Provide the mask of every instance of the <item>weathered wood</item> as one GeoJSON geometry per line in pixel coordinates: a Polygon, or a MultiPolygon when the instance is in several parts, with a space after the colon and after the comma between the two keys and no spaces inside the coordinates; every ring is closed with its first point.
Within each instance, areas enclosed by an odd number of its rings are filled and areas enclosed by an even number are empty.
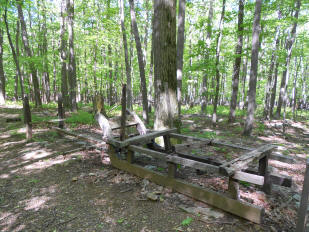
{"type": "Polygon", "coordinates": [[[271,188],[272,186],[270,178],[270,173],[268,169],[268,155],[267,153],[264,157],[259,160],[259,165],[258,169],[259,175],[264,176],[264,183],[262,187],[262,189],[266,194],[270,194],[271,192],[271,188]]]}
{"type": "Polygon", "coordinates": [[[128,163],[133,163],[134,161],[134,151],[130,150],[129,149],[126,155],[126,158],[128,163]]]}
{"type": "Polygon", "coordinates": [[[180,150],[176,148],[176,153],[179,157],[184,158],[185,158],[201,162],[213,165],[218,166],[222,165],[222,163],[212,160],[211,158],[200,156],[195,155],[182,152],[178,151],[180,150]]]}
{"type": "Polygon", "coordinates": [[[62,95],[60,92],[58,95],[58,118],[59,120],[58,127],[62,129],[64,128],[64,124],[65,112],[63,106],[63,102],[62,95]]]}
{"type": "Polygon", "coordinates": [[[306,171],[305,171],[303,187],[302,192],[300,204],[298,211],[298,218],[296,226],[296,232],[305,232],[305,227],[307,219],[307,210],[309,191],[309,159],[307,159],[306,164],[306,171]]]}
{"type": "Polygon", "coordinates": [[[176,144],[175,147],[175,151],[177,152],[181,152],[184,150],[182,149],[192,148],[196,149],[205,147],[206,146],[211,144],[211,141],[203,142],[205,141],[199,141],[195,142],[185,143],[180,144],[176,144]]]}
{"type": "Polygon", "coordinates": [[[236,180],[231,177],[229,177],[228,184],[228,194],[232,199],[239,200],[240,196],[239,189],[239,184],[236,180]]]}
{"type": "MultiPolygon", "coordinates": [[[[126,127],[133,127],[138,125],[138,124],[134,122],[130,123],[127,122],[125,126],[126,127]]],[[[117,125],[111,126],[111,130],[114,130],[121,129],[121,125],[119,125],[115,124],[117,125]]]]}
{"type": "Polygon", "coordinates": [[[32,138],[32,125],[31,114],[29,102],[28,96],[24,96],[23,104],[24,118],[24,122],[26,126],[26,139],[29,140],[32,138]]]}
{"type": "Polygon", "coordinates": [[[240,157],[228,162],[224,163],[220,166],[220,171],[224,174],[226,174],[230,176],[234,174],[235,171],[238,171],[247,168],[249,163],[259,160],[265,156],[267,152],[269,152],[276,147],[272,146],[273,145],[264,145],[252,151],[241,156],[240,157]]]}
{"type": "Polygon", "coordinates": [[[246,182],[261,186],[264,184],[264,177],[262,176],[251,174],[244,172],[240,171],[236,171],[234,175],[231,177],[234,179],[242,181],[246,181],[246,182]]]}
{"type": "Polygon", "coordinates": [[[269,156],[269,159],[276,160],[278,161],[287,163],[292,164],[294,163],[294,161],[293,157],[292,157],[285,155],[273,153],[272,152],[269,156]]]}
{"type": "Polygon", "coordinates": [[[154,151],[150,149],[145,148],[133,145],[129,145],[131,146],[128,146],[128,150],[130,151],[137,152],[144,154],[149,155],[155,158],[160,160],[165,161],[167,160],[167,156],[169,156],[165,153],[159,152],[158,151],[154,151]]]}
{"type": "Polygon", "coordinates": [[[171,178],[162,174],[146,169],[134,164],[130,164],[126,161],[120,160],[112,153],[110,153],[111,161],[113,166],[122,170],[127,171],[142,178],[148,179],[160,185],[172,188],[176,191],[189,196],[213,206],[256,223],[261,223],[264,209],[250,204],[231,199],[219,193],[206,189],[200,187],[177,179],[171,178]]]}
{"type": "Polygon", "coordinates": [[[121,124],[120,139],[121,141],[125,140],[126,136],[126,106],[126,84],[123,84],[122,89],[122,97],[121,102],[122,106],[121,117],[121,124]]]}
{"type": "Polygon", "coordinates": [[[219,167],[217,166],[212,165],[196,161],[188,159],[175,156],[170,155],[168,156],[167,157],[167,161],[173,163],[182,165],[186,167],[190,167],[198,170],[205,171],[209,171],[215,173],[219,173],[219,167]]]}
{"type": "Polygon", "coordinates": [[[173,178],[177,177],[176,176],[177,169],[177,165],[173,163],[168,162],[168,177],[173,178]]]}
{"type": "Polygon", "coordinates": [[[166,135],[163,136],[164,140],[164,144],[165,150],[167,153],[171,153],[172,151],[172,147],[170,139],[170,136],[166,135]]]}
{"type": "Polygon", "coordinates": [[[134,111],[130,111],[129,109],[126,109],[127,113],[129,113],[129,115],[131,115],[137,124],[136,130],[137,129],[140,135],[148,134],[147,133],[147,129],[145,125],[141,119],[139,117],[134,111]]]}
{"type": "Polygon", "coordinates": [[[168,130],[157,131],[143,135],[138,136],[127,139],[124,141],[119,141],[112,139],[108,139],[107,142],[108,143],[115,146],[119,148],[122,148],[130,145],[141,144],[145,144],[149,141],[157,137],[163,136],[172,132],[174,132],[178,129],[166,129],[168,130]]]}
{"type": "Polygon", "coordinates": [[[6,122],[16,122],[21,121],[21,117],[15,117],[13,118],[8,118],[7,117],[6,122]]]}

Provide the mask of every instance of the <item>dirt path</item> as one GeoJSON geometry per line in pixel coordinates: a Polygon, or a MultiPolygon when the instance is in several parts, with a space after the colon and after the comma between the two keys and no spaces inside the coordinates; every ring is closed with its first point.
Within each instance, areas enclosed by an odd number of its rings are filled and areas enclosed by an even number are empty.
{"type": "MultiPolygon", "coordinates": [[[[267,220],[265,224],[259,226],[215,209],[177,193],[173,193],[168,189],[153,184],[119,170],[113,168],[108,164],[102,165],[99,152],[94,150],[84,150],[63,155],[64,152],[84,147],[86,144],[71,137],[59,135],[55,132],[48,130],[43,124],[34,127],[34,137],[32,142],[26,142],[22,122],[6,123],[5,118],[20,114],[22,110],[14,108],[0,108],[0,231],[139,231],[150,232],[177,231],[266,231],[275,230],[279,223],[273,223],[267,220]],[[178,207],[182,205],[206,208],[212,215],[206,219],[200,215],[193,215],[185,212],[178,207]],[[147,198],[144,193],[151,190],[160,194],[160,200],[152,201],[147,198]]],[[[282,227],[287,229],[292,226],[286,221],[282,227]]],[[[300,185],[303,179],[297,176],[296,179],[300,185]]],[[[304,168],[300,163],[299,169],[304,168]]]]}

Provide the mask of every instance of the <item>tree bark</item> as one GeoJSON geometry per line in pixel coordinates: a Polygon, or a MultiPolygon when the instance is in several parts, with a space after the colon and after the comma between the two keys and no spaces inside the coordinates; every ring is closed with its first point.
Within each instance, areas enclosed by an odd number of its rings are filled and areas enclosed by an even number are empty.
{"type": "Polygon", "coordinates": [[[36,107],[40,107],[42,104],[40,92],[38,79],[37,74],[37,69],[35,68],[35,64],[33,60],[31,59],[33,56],[32,50],[31,49],[29,43],[26,25],[22,9],[22,0],[17,0],[16,3],[17,1],[18,16],[20,21],[22,34],[22,38],[24,46],[25,51],[27,55],[30,59],[30,63],[29,64],[32,76],[32,79],[34,90],[35,103],[36,107]]]}
{"type": "Polygon", "coordinates": [[[260,24],[261,12],[262,0],[256,0],[254,18],[253,27],[252,40],[251,61],[250,79],[249,83],[248,100],[248,108],[244,131],[243,134],[246,136],[250,136],[252,132],[254,119],[254,113],[256,106],[256,85],[257,81],[258,59],[260,43],[260,39],[259,37],[260,31],[260,24]]]}
{"type": "Polygon", "coordinates": [[[232,93],[231,97],[230,106],[229,120],[228,120],[230,123],[235,121],[235,112],[237,103],[237,99],[239,82],[239,78],[241,62],[242,55],[243,39],[243,29],[244,5],[244,0],[239,0],[238,22],[238,39],[236,47],[235,56],[236,56],[234,66],[234,68],[232,80],[232,93]]]}
{"type": "Polygon", "coordinates": [[[292,29],[290,33],[290,35],[286,43],[286,53],[287,51],[285,64],[283,67],[284,69],[282,75],[280,90],[278,103],[276,115],[277,118],[280,118],[282,105],[285,106],[286,102],[287,94],[286,92],[289,75],[289,68],[292,52],[293,45],[296,37],[296,32],[298,21],[299,12],[300,10],[301,0],[296,0],[296,5],[294,15],[294,21],[292,29]]]}
{"type": "Polygon", "coordinates": [[[277,86],[278,72],[278,70],[279,62],[277,57],[276,62],[274,73],[274,76],[272,86],[271,93],[270,106],[269,115],[270,113],[270,118],[274,117],[273,116],[273,111],[275,102],[277,86]]]}
{"type": "Polygon", "coordinates": [[[68,81],[67,62],[67,50],[66,31],[66,4],[66,0],[62,0],[61,3],[61,13],[62,21],[60,31],[60,50],[61,70],[61,90],[63,101],[64,107],[68,108],[70,105],[69,100],[68,85],[68,81]]]}
{"type": "Polygon", "coordinates": [[[74,46],[74,0],[67,0],[67,10],[68,28],[69,48],[69,62],[68,73],[68,77],[70,88],[70,96],[71,110],[76,113],[77,109],[76,94],[77,89],[76,74],[76,64],[74,46]]]}
{"type": "MultiPolygon", "coordinates": [[[[4,75],[3,60],[3,31],[1,27],[0,29],[0,105],[6,104],[5,103],[6,91],[5,86],[6,88],[5,73],[4,75]]],[[[0,19],[0,23],[2,23],[1,17],[0,19]]]]}
{"type": "Polygon", "coordinates": [[[155,97],[155,107],[156,105],[154,128],[156,130],[160,130],[173,127],[177,127],[179,126],[177,97],[176,59],[176,0],[158,0],[154,2],[154,26],[153,30],[154,42],[154,63],[155,97]]]}
{"type": "Polygon", "coordinates": [[[131,78],[131,69],[128,54],[128,49],[126,33],[125,24],[124,5],[123,0],[119,0],[120,12],[121,26],[123,42],[124,47],[125,63],[126,74],[127,82],[126,80],[127,86],[126,84],[127,90],[127,108],[128,108],[132,110],[132,97],[131,78]]]}
{"type": "Polygon", "coordinates": [[[186,0],[179,0],[178,21],[177,43],[177,58],[176,62],[177,66],[177,91],[178,111],[178,115],[180,118],[181,112],[181,101],[182,93],[181,95],[182,83],[183,63],[184,44],[185,40],[184,34],[185,30],[185,14],[186,0]]]}
{"type": "Polygon", "coordinates": [[[216,54],[216,60],[215,64],[216,70],[216,81],[215,100],[214,98],[212,121],[213,126],[217,125],[216,124],[217,118],[217,108],[219,95],[220,83],[220,72],[219,68],[220,58],[220,50],[222,38],[222,31],[224,20],[225,10],[225,6],[226,0],[223,0],[223,2],[221,16],[219,24],[219,32],[217,37],[216,54]]]}
{"type": "Polygon", "coordinates": [[[149,120],[148,111],[147,89],[146,84],[145,74],[145,70],[143,58],[143,53],[142,51],[140,39],[137,25],[136,20],[134,8],[134,4],[133,0],[129,0],[130,6],[130,10],[132,27],[135,40],[139,66],[140,76],[140,82],[142,95],[143,109],[143,118],[148,125],[149,120]]]}
{"type": "Polygon", "coordinates": [[[49,71],[48,52],[47,30],[46,19],[46,8],[45,3],[46,2],[42,1],[43,7],[43,29],[42,27],[43,33],[43,64],[44,62],[43,67],[44,71],[43,72],[43,82],[45,85],[45,95],[47,103],[51,102],[50,101],[50,84],[49,71]]]}

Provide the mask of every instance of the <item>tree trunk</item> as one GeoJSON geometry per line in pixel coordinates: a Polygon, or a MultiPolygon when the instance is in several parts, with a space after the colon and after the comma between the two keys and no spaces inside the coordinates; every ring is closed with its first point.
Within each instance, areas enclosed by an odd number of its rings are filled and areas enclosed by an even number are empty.
{"type": "Polygon", "coordinates": [[[177,127],[179,126],[177,97],[176,59],[176,0],[158,0],[154,2],[154,26],[153,30],[154,42],[154,63],[155,99],[155,107],[156,105],[154,128],[156,130],[160,130],[173,127],[177,127]]]}
{"type": "MultiPolygon", "coordinates": [[[[5,88],[6,86],[4,70],[3,65],[3,31],[1,27],[0,29],[0,105],[6,104],[5,103],[5,97],[6,92],[5,88]]],[[[0,19],[0,23],[2,23],[1,17],[0,19]]]]}
{"type": "Polygon", "coordinates": [[[126,77],[127,79],[126,84],[127,82],[126,88],[127,86],[127,108],[131,110],[132,110],[132,97],[131,78],[131,69],[129,61],[128,53],[128,49],[126,33],[125,24],[124,5],[123,0],[119,0],[120,11],[121,27],[123,40],[125,59],[126,77]]]}
{"type": "Polygon", "coordinates": [[[277,84],[278,74],[278,70],[279,62],[277,57],[274,73],[274,76],[272,85],[271,90],[270,108],[269,112],[270,116],[271,119],[273,116],[273,112],[276,96],[277,84]]]}
{"type": "MultiPolygon", "coordinates": [[[[210,0],[210,4],[209,9],[207,27],[206,48],[207,49],[205,58],[207,62],[209,62],[210,56],[210,49],[212,30],[213,11],[213,0],[210,0]]],[[[207,113],[208,95],[208,78],[209,76],[207,72],[208,71],[207,69],[204,75],[203,74],[202,87],[202,97],[201,112],[205,114],[207,113]]]]}
{"type": "Polygon", "coordinates": [[[26,25],[21,5],[22,4],[21,0],[17,0],[17,2],[18,16],[20,21],[22,34],[22,38],[24,46],[25,51],[27,55],[30,59],[30,64],[29,64],[32,76],[32,79],[34,90],[35,103],[36,107],[40,107],[42,104],[40,92],[38,79],[37,74],[37,69],[36,69],[34,61],[30,58],[34,57],[30,47],[28,37],[26,25]]]}
{"type": "Polygon", "coordinates": [[[177,92],[178,110],[178,114],[179,118],[181,114],[181,95],[182,83],[183,63],[183,59],[184,45],[185,39],[184,35],[185,29],[185,14],[186,0],[179,0],[178,20],[177,49],[177,61],[176,59],[177,65],[177,92]]]}
{"type": "Polygon", "coordinates": [[[69,48],[69,60],[68,77],[70,88],[70,97],[71,109],[74,113],[75,112],[77,111],[76,92],[77,88],[76,75],[76,64],[74,48],[74,0],[67,0],[67,10],[68,28],[69,48]]]}
{"type": "Polygon", "coordinates": [[[212,121],[213,126],[217,125],[216,124],[217,118],[217,108],[219,95],[220,83],[220,73],[219,69],[220,59],[220,50],[222,38],[222,31],[224,20],[225,10],[225,6],[226,0],[223,0],[223,2],[221,16],[219,24],[219,32],[217,37],[216,54],[216,60],[215,64],[216,70],[216,81],[215,100],[214,98],[212,121]]]}
{"type": "Polygon", "coordinates": [[[262,0],[256,0],[254,18],[253,26],[252,39],[251,61],[250,79],[249,81],[248,102],[248,108],[244,131],[243,134],[246,136],[250,136],[252,132],[254,119],[254,113],[256,106],[256,85],[257,81],[258,59],[260,43],[259,39],[260,40],[259,36],[260,32],[260,24],[261,12],[262,0]]]}
{"type": "Polygon", "coordinates": [[[61,12],[62,22],[60,30],[60,50],[61,70],[61,90],[63,101],[64,107],[68,108],[70,105],[69,100],[68,85],[68,81],[67,62],[67,50],[66,31],[66,4],[66,0],[62,0],[61,3],[61,12]]]}
{"type": "Polygon", "coordinates": [[[296,33],[298,18],[299,12],[300,10],[301,0],[297,0],[295,10],[293,22],[294,20],[294,22],[290,35],[286,43],[286,53],[287,51],[285,65],[282,67],[284,68],[282,76],[280,90],[278,104],[276,115],[277,118],[280,118],[282,105],[285,106],[286,102],[287,95],[286,91],[289,75],[289,68],[292,52],[293,45],[296,37],[296,33]]]}
{"type": "Polygon", "coordinates": [[[134,4],[133,0],[129,0],[130,6],[130,10],[132,27],[135,40],[136,44],[136,48],[138,57],[139,68],[140,74],[140,80],[142,96],[143,108],[143,118],[148,125],[149,120],[148,111],[147,88],[146,86],[145,71],[143,57],[143,53],[142,51],[140,39],[137,25],[136,20],[134,8],[134,4]]]}
{"type": "Polygon", "coordinates": [[[236,46],[235,57],[236,55],[234,66],[234,68],[232,80],[232,94],[230,104],[230,108],[229,121],[230,123],[235,121],[235,112],[237,103],[237,99],[239,82],[239,77],[241,61],[242,56],[243,38],[243,29],[244,5],[244,0],[239,0],[238,24],[238,41],[236,46]]]}
{"type": "Polygon", "coordinates": [[[297,96],[297,80],[299,68],[302,61],[302,57],[300,57],[300,60],[298,64],[297,63],[297,57],[295,57],[295,71],[293,83],[292,98],[292,108],[293,116],[293,120],[296,121],[296,112],[297,96]]]}

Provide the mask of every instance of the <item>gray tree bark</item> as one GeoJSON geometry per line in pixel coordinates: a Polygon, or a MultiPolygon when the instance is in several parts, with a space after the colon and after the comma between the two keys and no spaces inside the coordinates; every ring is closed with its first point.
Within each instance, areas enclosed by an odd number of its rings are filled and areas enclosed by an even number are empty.
{"type": "Polygon", "coordinates": [[[244,27],[243,27],[244,7],[244,0],[239,0],[238,22],[238,39],[236,47],[235,55],[236,57],[235,59],[234,68],[232,80],[232,93],[231,97],[230,106],[229,120],[228,120],[230,123],[235,121],[235,112],[237,103],[237,99],[239,82],[239,78],[241,62],[242,55],[243,39],[243,31],[244,27]]]}
{"type": "Polygon", "coordinates": [[[259,39],[260,31],[260,24],[261,12],[262,0],[256,0],[254,18],[253,27],[252,40],[251,61],[250,79],[249,81],[248,102],[247,119],[246,117],[244,132],[242,133],[246,136],[250,136],[252,132],[254,119],[254,113],[256,106],[256,89],[257,77],[258,63],[258,59],[260,43],[260,37],[259,39]]]}
{"type": "Polygon", "coordinates": [[[29,43],[26,25],[21,5],[22,4],[21,0],[17,0],[18,17],[19,17],[20,22],[21,26],[22,38],[24,46],[25,51],[27,55],[30,59],[30,63],[29,64],[32,76],[32,79],[34,90],[35,103],[36,107],[40,107],[42,104],[40,92],[38,79],[37,74],[37,69],[35,68],[35,64],[31,59],[33,56],[32,50],[31,49],[29,43]]]}
{"type": "Polygon", "coordinates": [[[155,107],[156,105],[154,128],[156,130],[160,130],[173,127],[178,127],[179,125],[178,113],[177,94],[176,62],[176,0],[158,0],[154,2],[154,26],[153,30],[154,42],[154,70],[155,92],[155,107]]]}
{"type": "Polygon", "coordinates": [[[140,39],[137,25],[136,20],[134,8],[134,4],[133,0],[129,0],[130,6],[130,10],[132,27],[135,40],[139,66],[140,76],[140,82],[142,95],[143,111],[143,118],[147,124],[149,122],[148,109],[147,91],[145,75],[145,70],[143,58],[143,54],[140,39]]]}
{"type": "Polygon", "coordinates": [[[283,106],[285,106],[286,102],[287,95],[286,91],[289,75],[289,68],[292,52],[293,45],[296,37],[296,32],[298,21],[299,12],[300,10],[301,0],[296,0],[296,3],[294,15],[294,21],[292,29],[290,33],[290,35],[286,43],[286,53],[287,51],[285,65],[283,66],[284,68],[282,75],[280,90],[278,104],[276,113],[276,117],[280,119],[282,105],[283,106]]]}
{"type": "Polygon", "coordinates": [[[182,115],[181,114],[181,102],[182,96],[181,92],[182,86],[183,64],[183,58],[184,46],[185,38],[184,34],[185,30],[185,14],[186,0],[179,0],[178,21],[177,43],[177,58],[176,63],[177,67],[177,91],[178,111],[178,116],[182,115]]]}
{"type": "Polygon", "coordinates": [[[76,113],[77,109],[76,94],[77,89],[76,74],[76,64],[74,46],[74,0],[67,0],[67,10],[68,28],[69,48],[69,58],[68,73],[68,77],[70,88],[70,96],[71,110],[76,113]]]}
{"type": "Polygon", "coordinates": [[[132,97],[131,78],[131,69],[128,54],[128,49],[126,33],[125,24],[124,5],[123,0],[119,0],[120,13],[121,25],[124,49],[125,59],[126,79],[127,77],[126,81],[127,85],[126,84],[127,89],[126,94],[127,92],[127,98],[126,96],[127,102],[127,108],[131,109],[132,111],[132,97]]]}
{"type": "Polygon", "coordinates": [[[222,37],[222,31],[224,20],[225,10],[225,6],[226,0],[223,0],[221,16],[219,24],[219,32],[217,37],[216,48],[216,60],[215,64],[216,70],[216,84],[215,97],[213,106],[214,106],[212,118],[212,123],[214,127],[216,125],[217,117],[217,108],[219,95],[220,83],[220,73],[219,69],[220,57],[220,52],[222,37]]]}
{"type": "MultiPolygon", "coordinates": [[[[0,29],[0,105],[1,105],[5,104],[5,102],[6,88],[5,90],[6,84],[4,71],[3,64],[3,31],[1,27],[0,29]]],[[[0,23],[2,23],[1,17],[0,19],[0,23]]]]}

